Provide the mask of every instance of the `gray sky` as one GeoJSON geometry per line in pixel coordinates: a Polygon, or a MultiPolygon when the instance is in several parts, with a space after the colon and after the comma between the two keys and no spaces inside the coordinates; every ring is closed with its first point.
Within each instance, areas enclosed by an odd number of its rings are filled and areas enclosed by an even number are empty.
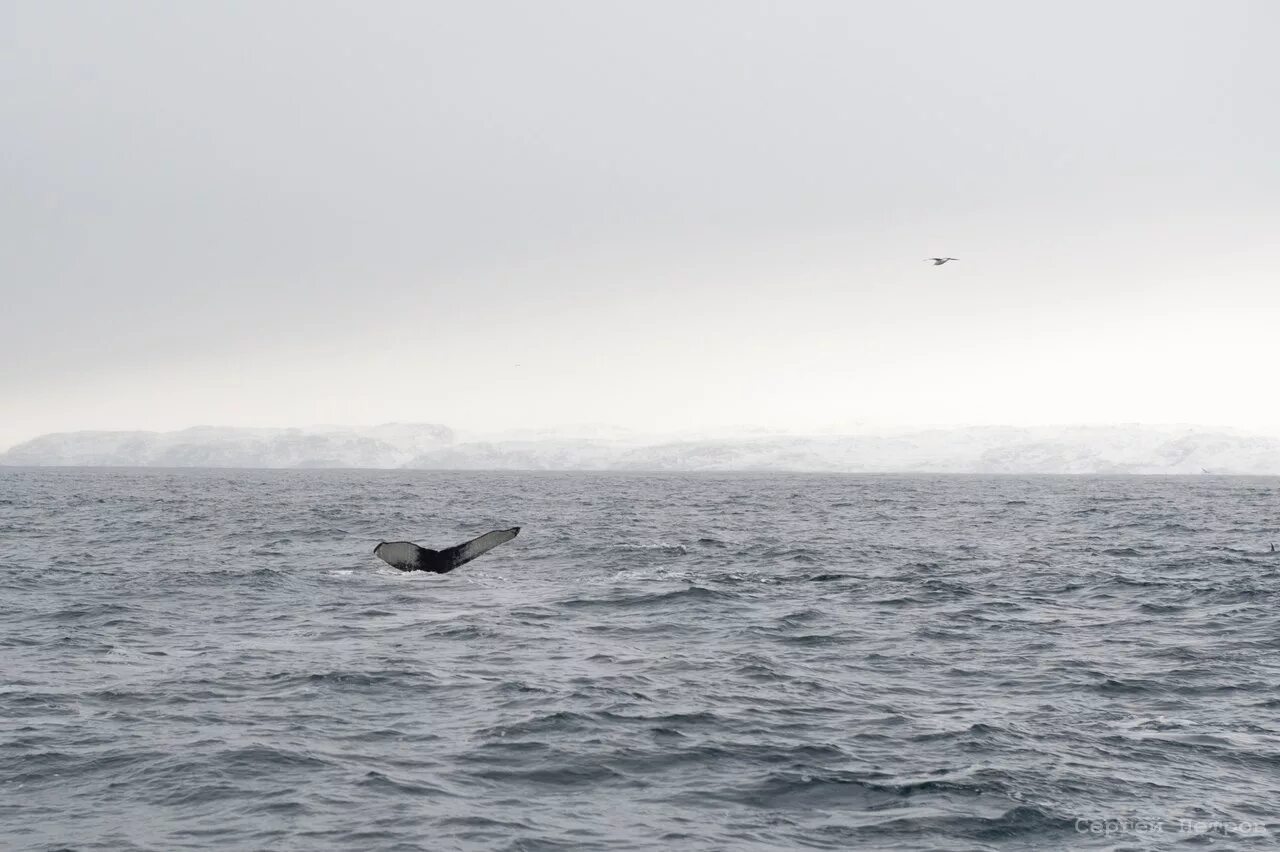
{"type": "Polygon", "coordinates": [[[1269,2],[699,2],[16,2],[2,0],[0,33],[0,446],[52,430],[424,420],[491,430],[593,421],[665,430],[746,423],[803,429],[854,420],[907,424],[1175,421],[1250,426],[1280,422],[1280,50],[1280,4],[1269,2]],[[961,258],[937,269],[922,259],[938,253],[961,258]]]}

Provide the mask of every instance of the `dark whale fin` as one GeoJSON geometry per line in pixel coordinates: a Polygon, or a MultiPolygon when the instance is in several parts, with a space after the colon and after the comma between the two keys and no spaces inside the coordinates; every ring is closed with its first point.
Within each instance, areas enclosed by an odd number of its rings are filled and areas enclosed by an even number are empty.
{"type": "Polygon", "coordinates": [[[407,541],[382,542],[374,550],[375,555],[392,566],[402,571],[427,570],[434,570],[430,566],[438,555],[436,551],[424,548],[407,541]]]}
{"type": "Polygon", "coordinates": [[[373,550],[379,558],[401,571],[425,571],[444,574],[474,559],[499,545],[516,537],[521,528],[515,527],[510,529],[492,531],[459,545],[440,551],[431,550],[406,541],[381,543],[373,550]]]}
{"type": "Polygon", "coordinates": [[[474,559],[497,546],[513,539],[518,535],[520,528],[514,527],[509,529],[492,531],[459,545],[440,551],[435,557],[447,567],[437,569],[437,573],[445,573],[474,559]]]}

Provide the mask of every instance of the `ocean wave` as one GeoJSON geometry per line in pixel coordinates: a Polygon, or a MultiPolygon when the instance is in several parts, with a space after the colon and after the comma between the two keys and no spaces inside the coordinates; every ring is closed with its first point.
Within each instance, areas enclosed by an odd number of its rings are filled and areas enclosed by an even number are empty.
{"type": "Polygon", "coordinates": [[[6,481],[0,568],[8,593],[1,602],[0,847],[42,849],[358,848],[837,849],[1157,847],[1174,843],[1133,835],[1098,840],[1080,833],[1075,820],[1154,809],[1150,817],[1253,815],[1280,799],[1274,688],[1280,681],[1280,560],[1265,554],[1274,486],[1253,481],[1039,478],[463,474],[443,472],[132,472],[113,475],[32,471],[6,481]],[[446,576],[395,572],[371,557],[372,543],[407,529],[429,544],[508,518],[529,530],[508,547],[446,576]]]}

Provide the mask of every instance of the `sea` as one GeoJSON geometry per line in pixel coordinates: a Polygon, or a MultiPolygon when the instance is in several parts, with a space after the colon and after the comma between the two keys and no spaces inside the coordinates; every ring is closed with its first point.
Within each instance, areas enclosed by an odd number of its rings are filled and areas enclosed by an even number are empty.
{"type": "Polygon", "coordinates": [[[1280,844],[1280,553],[1280,478],[335,471],[0,468],[0,848],[7,850],[646,850],[943,849],[947,850],[1273,848],[1280,844]],[[405,539],[438,549],[510,525],[523,528],[516,539],[448,575],[398,572],[373,556],[379,541],[405,539]]]}

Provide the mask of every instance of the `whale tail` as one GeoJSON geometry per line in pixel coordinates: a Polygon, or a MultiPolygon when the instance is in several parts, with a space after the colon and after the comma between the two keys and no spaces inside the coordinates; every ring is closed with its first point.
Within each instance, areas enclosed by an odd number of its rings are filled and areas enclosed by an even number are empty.
{"type": "Polygon", "coordinates": [[[520,531],[520,526],[508,529],[491,531],[462,544],[439,551],[436,555],[440,567],[436,569],[438,573],[446,573],[476,558],[501,544],[514,539],[520,531]]]}
{"type": "Polygon", "coordinates": [[[492,531],[459,545],[438,551],[427,549],[408,541],[382,542],[373,550],[376,556],[401,571],[426,571],[440,574],[447,573],[487,552],[495,547],[516,537],[521,528],[515,527],[509,529],[492,531]]]}

